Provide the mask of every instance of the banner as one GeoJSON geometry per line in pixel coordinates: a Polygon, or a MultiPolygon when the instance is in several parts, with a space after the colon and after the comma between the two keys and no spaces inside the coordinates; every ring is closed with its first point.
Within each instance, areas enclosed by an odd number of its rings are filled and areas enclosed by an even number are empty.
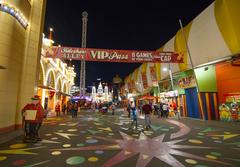
{"type": "Polygon", "coordinates": [[[177,53],[173,52],[167,52],[151,51],[147,51],[125,50],[118,50],[98,49],[84,48],[62,47],[50,47],[45,50],[45,56],[51,58],[67,59],[76,60],[94,61],[111,62],[117,62],[136,63],[149,62],[170,63],[183,63],[183,56],[177,53]]]}
{"type": "Polygon", "coordinates": [[[150,66],[150,70],[151,78],[153,86],[156,86],[158,84],[157,79],[156,69],[155,64],[154,66],[150,66]]]}
{"type": "Polygon", "coordinates": [[[146,73],[143,72],[141,73],[142,77],[142,81],[144,89],[146,89],[148,86],[146,73]]]}
{"type": "Polygon", "coordinates": [[[178,82],[179,87],[183,89],[194,87],[196,86],[196,81],[194,76],[192,75],[190,75],[179,79],[178,82]]]}

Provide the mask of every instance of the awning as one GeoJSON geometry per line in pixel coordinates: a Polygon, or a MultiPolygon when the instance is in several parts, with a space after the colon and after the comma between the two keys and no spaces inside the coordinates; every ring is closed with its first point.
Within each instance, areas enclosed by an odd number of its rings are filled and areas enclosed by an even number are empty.
{"type": "Polygon", "coordinates": [[[48,91],[55,92],[57,94],[59,94],[65,96],[72,96],[72,95],[59,91],[58,91],[55,89],[49,86],[42,85],[38,85],[38,88],[45,89],[50,90],[48,91]]]}
{"type": "Polygon", "coordinates": [[[72,95],[62,92],[58,91],[57,94],[60,94],[64,96],[72,96],[72,95]]]}
{"type": "Polygon", "coordinates": [[[42,85],[38,85],[38,88],[47,89],[53,91],[55,91],[55,89],[49,86],[42,85]]]}

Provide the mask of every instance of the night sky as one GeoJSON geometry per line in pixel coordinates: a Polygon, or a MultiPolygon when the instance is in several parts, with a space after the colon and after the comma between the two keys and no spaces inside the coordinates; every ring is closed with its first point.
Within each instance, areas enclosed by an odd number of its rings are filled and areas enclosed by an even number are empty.
{"type": "MultiPolygon", "coordinates": [[[[81,47],[82,18],[81,14],[84,10],[88,12],[88,21],[87,48],[119,49],[128,50],[155,50],[159,48],[175,35],[180,26],[178,20],[180,18],[185,26],[188,23],[200,13],[215,0],[154,0],[156,1],[149,0],[145,1],[133,0],[124,1],[126,0],[114,0],[110,1],[102,0],[47,0],[45,27],[44,31],[47,36],[49,27],[54,27],[54,42],[63,46],[81,47]]],[[[91,85],[99,78],[106,82],[111,82],[113,77],[118,74],[123,78],[133,71],[137,67],[141,64],[110,63],[94,62],[86,62],[86,86],[91,85]]],[[[75,81],[75,85],[79,85],[79,81],[80,61],[75,61],[72,63],[76,66],[77,77],[75,81]]]]}

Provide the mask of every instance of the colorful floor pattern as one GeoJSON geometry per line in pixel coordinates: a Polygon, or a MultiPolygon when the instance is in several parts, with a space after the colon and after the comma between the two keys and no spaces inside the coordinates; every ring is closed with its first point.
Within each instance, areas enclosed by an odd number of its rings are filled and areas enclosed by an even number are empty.
{"type": "Polygon", "coordinates": [[[109,114],[102,115],[98,113],[82,112],[77,118],[73,119],[69,117],[53,118],[46,120],[41,130],[42,141],[34,144],[28,144],[22,143],[22,136],[6,143],[0,145],[0,167],[20,166],[29,167],[37,166],[41,167],[54,166],[72,166],[95,167],[108,167],[112,166],[121,167],[130,167],[134,166],[139,167],[171,167],[211,167],[240,166],[240,133],[238,128],[233,128],[229,123],[224,127],[220,121],[218,127],[215,123],[186,119],[179,121],[172,119],[167,120],[154,118],[152,121],[152,129],[148,130],[144,130],[144,121],[143,117],[139,117],[138,127],[131,127],[131,121],[125,114],[119,113],[113,116],[109,114]]]}

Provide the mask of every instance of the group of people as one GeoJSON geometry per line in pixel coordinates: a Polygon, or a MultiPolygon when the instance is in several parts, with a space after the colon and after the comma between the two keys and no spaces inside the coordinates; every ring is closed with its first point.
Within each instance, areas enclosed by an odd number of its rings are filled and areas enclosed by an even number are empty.
{"type": "MultiPolygon", "coordinates": [[[[72,118],[76,118],[77,117],[78,109],[79,107],[77,106],[79,106],[78,103],[69,101],[66,106],[65,102],[62,106],[62,111],[63,115],[65,115],[67,111],[67,114],[71,114],[72,116],[72,118]]],[[[60,104],[58,101],[55,107],[56,116],[59,117],[60,117],[61,109],[60,104]]]]}
{"type": "MultiPolygon", "coordinates": [[[[135,124],[136,130],[138,125],[138,120],[137,118],[138,112],[136,107],[133,101],[129,101],[131,102],[129,103],[127,109],[128,113],[128,117],[132,119],[132,123],[131,126],[134,126],[135,124]]],[[[145,122],[147,131],[150,127],[151,129],[151,122],[150,115],[152,112],[152,108],[150,104],[149,105],[148,101],[145,101],[141,109],[143,112],[145,116],[145,122]]]]}
{"type": "Polygon", "coordinates": [[[151,127],[151,119],[150,115],[154,112],[158,115],[158,118],[168,118],[170,110],[178,117],[179,120],[180,118],[180,114],[178,110],[177,111],[177,106],[175,102],[173,100],[171,103],[167,100],[166,99],[162,99],[159,103],[152,104],[147,100],[142,101],[141,105],[139,105],[138,109],[136,107],[133,101],[130,101],[130,102],[127,107],[128,115],[128,117],[132,119],[132,127],[134,124],[137,128],[137,116],[138,110],[143,114],[144,114],[145,118],[146,129],[152,128],[151,127]]]}
{"type": "MultiPolygon", "coordinates": [[[[35,95],[37,96],[35,96],[31,98],[32,102],[26,105],[22,110],[22,114],[24,129],[25,133],[23,141],[26,142],[34,142],[41,141],[41,139],[39,135],[39,130],[42,124],[43,118],[44,118],[46,114],[44,113],[46,112],[41,105],[39,96],[35,95]],[[33,118],[29,116],[34,115],[33,118]]],[[[138,109],[145,115],[145,119],[146,129],[152,128],[151,127],[151,121],[150,116],[154,110],[157,114],[159,119],[160,118],[168,118],[170,108],[174,111],[175,111],[179,119],[179,113],[177,109],[176,103],[172,102],[171,104],[167,101],[161,100],[161,102],[159,103],[152,104],[148,101],[146,100],[142,102],[141,106],[137,109],[133,101],[130,101],[130,102],[127,107],[128,115],[129,119],[131,116],[132,122],[132,126],[135,125],[136,129],[138,124],[137,113],[138,113],[138,109]]],[[[66,111],[72,115],[72,118],[76,118],[77,116],[79,106],[78,103],[71,101],[70,100],[67,104],[63,104],[62,109],[64,116],[66,111]]],[[[106,109],[112,111],[112,115],[115,115],[116,105],[115,103],[111,103],[106,109]]],[[[58,102],[55,107],[56,116],[59,117],[60,115],[60,107],[61,109],[59,102],[58,102]]],[[[93,104],[92,108],[94,112],[96,108],[97,109],[101,110],[104,106],[100,104],[99,105],[93,104]]]]}
{"type": "Polygon", "coordinates": [[[107,111],[111,111],[111,114],[114,115],[116,110],[116,105],[118,104],[112,103],[92,103],[91,108],[94,113],[96,110],[97,110],[102,113],[104,113],[102,114],[109,112],[107,111]]]}

